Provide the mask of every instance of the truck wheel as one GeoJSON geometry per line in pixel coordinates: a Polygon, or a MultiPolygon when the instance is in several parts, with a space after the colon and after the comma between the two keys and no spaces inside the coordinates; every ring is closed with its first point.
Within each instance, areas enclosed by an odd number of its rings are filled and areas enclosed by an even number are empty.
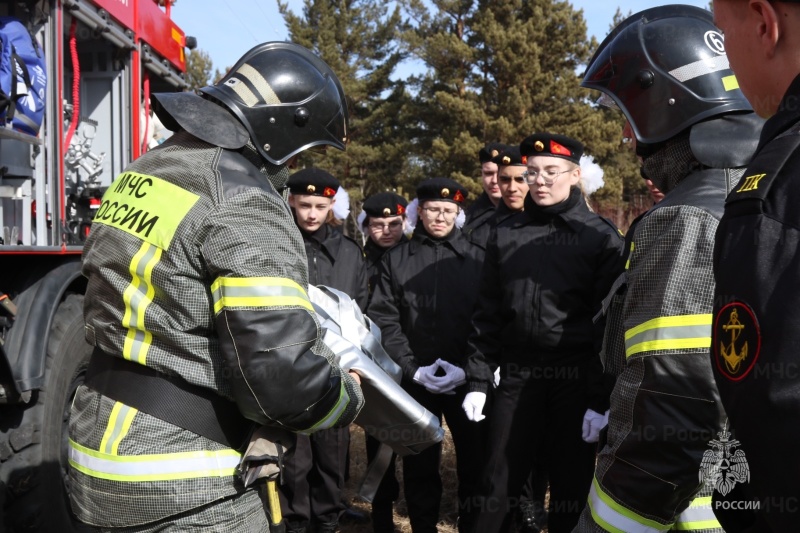
{"type": "Polygon", "coordinates": [[[92,348],[84,339],[83,294],[70,294],[58,307],[51,328],[47,348],[45,384],[31,399],[21,412],[16,426],[8,431],[8,449],[11,455],[3,464],[3,480],[7,484],[4,504],[5,522],[9,531],[60,531],[64,532],[89,531],[88,527],[78,524],[71,512],[68,497],[69,487],[67,454],[68,448],[68,426],[70,407],[77,388],[83,381],[92,348]]]}

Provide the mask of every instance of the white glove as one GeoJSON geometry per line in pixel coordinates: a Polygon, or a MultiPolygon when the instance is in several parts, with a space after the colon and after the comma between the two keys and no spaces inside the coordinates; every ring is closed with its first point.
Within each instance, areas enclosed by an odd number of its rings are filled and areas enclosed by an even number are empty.
{"type": "Polygon", "coordinates": [[[495,388],[499,386],[500,380],[500,367],[498,366],[494,373],[493,385],[495,388]]]}
{"type": "Polygon", "coordinates": [[[433,364],[428,366],[420,367],[418,369],[415,373],[413,380],[419,383],[427,388],[428,386],[437,384],[440,379],[433,375],[439,369],[438,361],[433,364]]]}
{"type": "Polygon", "coordinates": [[[451,393],[455,388],[466,383],[466,377],[463,369],[446,361],[441,359],[437,359],[436,364],[445,371],[445,376],[433,376],[436,381],[435,385],[425,387],[431,392],[441,394],[451,393]]]}
{"type": "Polygon", "coordinates": [[[465,412],[467,417],[470,421],[478,422],[486,418],[482,413],[486,400],[486,393],[480,392],[468,392],[466,395],[462,404],[462,408],[465,412]]]}
{"type": "Polygon", "coordinates": [[[608,410],[603,414],[598,413],[588,408],[583,418],[582,433],[582,439],[588,443],[598,443],[600,431],[608,424],[609,411],[608,410]]]}

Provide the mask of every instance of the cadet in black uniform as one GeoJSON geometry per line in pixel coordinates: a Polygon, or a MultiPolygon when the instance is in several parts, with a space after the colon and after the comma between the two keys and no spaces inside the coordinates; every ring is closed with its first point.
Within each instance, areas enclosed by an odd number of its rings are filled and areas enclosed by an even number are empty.
{"type": "MultiPolygon", "coordinates": [[[[387,252],[381,262],[381,274],[367,313],[382,329],[384,348],[403,369],[403,387],[421,404],[439,418],[444,416],[453,438],[457,456],[460,508],[459,529],[464,532],[470,520],[471,501],[482,456],[482,427],[468,421],[460,406],[467,391],[462,364],[471,327],[470,320],[478,293],[474,289],[479,281],[484,250],[469,242],[456,226],[456,218],[468,192],[456,182],[445,177],[424,180],[417,188],[421,223],[417,224],[411,240],[399,244],[387,252]]],[[[439,470],[441,447],[440,443],[418,454],[403,458],[404,489],[412,530],[416,533],[437,532],[442,486],[439,470]]]]}
{"type": "MultiPolygon", "coordinates": [[[[330,223],[334,220],[332,209],[339,182],[329,172],[316,168],[307,168],[292,174],[287,183],[290,193],[289,202],[304,240],[307,258],[310,285],[324,285],[346,292],[363,310],[368,300],[367,274],[362,251],[357,243],[344,235],[330,223]]],[[[340,514],[345,510],[341,496],[346,470],[346,457],[349,444],[349,427],[314,432],[311,437],[298,435],[295,451],[285,462],[281,492],[284,497],[281,502],[288,531],[292,533],[311,531],[310,523],[316,523],[316,531],[326,533],[336,531],[340,514]]]]}
{"type": "Polygon", "coordinates": [[[492,227],[491,219],[497,206],[501,203],[501,194],[498,182],[498,165],[493,159],[509,146],[501,143],[489,143],[479,151],[479,158],[481,165],[481,178],[484,191],[473,204],[465,210],[466,219],[462,231],[473,243],[485,248],[492,227]]]}
{"type": "MultiPolygon", "coordinates": [[[[496,209],[491,222],[493,228],[514,214],[524,210],[525,199],[529,197],[530,189],[524,176],[527,169],[527,157],[522,156],[518,146],[507,146],[491,160],[498,165],[498,185],[500,189],[502,201],[496,209]]],[[[544,505],[547,488],[546,458],[544,453],[539,453],[533,458],[534,462],[531,474],[523,486],[520,496],[518,519],[518,530],[522,533],[539,533],[546,523],[546,513],[544,505]]]]}
{"type": "MultiPolygon", "coordinates": [[[[733,431],[726,449],[738,455],[724,473],[735,482],[744,503],[759,502],[761,531],[800,531],[800,458],[797,449],[800,433],[800,316],[797,303],[800,298],[800,181],[800,62],[796,51],[800,49],[800,4],[759,0],[740,2],[714,0],[714,21],[725,33],[725,48],[742,91],[759,115],[768,119],[763,128],[755,157],[727,199],[724,213],[717,230],[714,254],[716,284],[711,361],[719,391],[733,431]]],[[[744,524],[723,522],[726,531],[744,531],[744,524]]]]}
{"type": "MultiPolygon", "coordinates": [[[[406,210],[408,203],[404,197],[391,192],[382,192],[373,195],[366,199],[362,206],[363,212],[360,217],[362,229],[368,238],[365,248],[369,286],[371,296],[380,274],[380,261],[386,251],[405,239],[406,210]]],[[[391,461],[372,501],[372,523],[374,533],[394,533],[393,517],[393,503],[399,495],[399,483],[395,474],[395,456],[393,453],[391,461]]],[[[380,443],[376,438],[366,435],[367,458],[370,464],[376,456],[380,443]]]]}
{"type": "Polygon", "coordinates": [[[362,213],[359,217],[362,232],[369,238],[364,248],[367,265],[370,297],[378,280],[380,261],[386,251],[394,246],[405,238],[407,200],[400,195],[390,192],[380,192],[369,197],[363,202],[362,213]]]}
{"type": "MultiPolygon", "coordinates": [[[[594,463],[594,446],[581,440],[582,421],[586,408],[603,401],[600,383],[602,371],[598,355],[604,328],[592,320],[621,268],[622,238],[612,223],[589,211],[579,186],[582,146],[578,141],[559,135],[539,134],[526,138],[519,147],[522,155],[527,157],[527,180],[531,190],[523,211],[499,224],[488,244],[480,288],[479,304],[473,319],[474,333],[470,339],[467,371],[470,392],[462,405],[471,420],[482,420],[484,403],[493,379],[492,368],[500,364],[500,384],[494,392],[494,403],[488,415],[489,429],[480,508],[472,532],[481,533],[507,531],[514,501],[531,469],[542,434],[546,435],[551,497],[548,529],[554,533],[569,531],[574,527],[589,491],[594,463]]],[[[606,407],[595,406],[600,413],[606,407]]]]}

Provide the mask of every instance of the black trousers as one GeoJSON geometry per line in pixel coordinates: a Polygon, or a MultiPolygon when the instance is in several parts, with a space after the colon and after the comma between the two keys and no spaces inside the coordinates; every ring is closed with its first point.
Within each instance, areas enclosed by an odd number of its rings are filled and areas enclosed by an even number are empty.
{"type": "MultiPolygon", "coordinates": [[[[403,386],[419,403],[425,407],[441,421],[443,416],[451,434],[456,452],[459,506],[459,532],[468,531],[475,509],[474,505],[480,478],[480,466],[485,459],[484,452],[486,423],[471,422],[467,419],[461,405],[467,392],[466,386],[459,387],[453,395],[433,394],[428,392],[420,385],[404,382],[403,386]]],[[[404,492],[413,533],[436,533],[442,494],[442,483],[439,471],[441,455],[441,443],[425,449],[420,454],[403,457],[404,492]]]]}
{"type": "Polygon", "coordinates": [[[544,452],[550,485],[548,531],[552,533],[570,532],[575,526],[586,503],[594,470],[595,445],[585,443],[581,437],[582,420],[587,406],[587,390],[589,366],[581,364],[561,367],[525,366],[506,364],[501,367],[501,378],[499,388],[495,389],[493,405],[487,416],[489,431],[487,447],[488,457],[483,470],[479,508],[471,531],[475,533],[506,532],[510,526],[511,512],[518,504],[523,484],[530,473],[536,457],[544,452]]]}
{"type": "Polygon", "coordinates": [[[301,523],[335,523],[344,509],[341,494],[344,485],[346,458],[350,440],[349,427],[318,431],[310,436],[298,435],[296,447],[293,454],[285,460],[283,475],[283,483],[280,487],[282,512],[286,522],[301,523]]]}
{"type": "MultiPolygon", "coordinates": [[[[396,468],[395,466],[396,454],[392,454],[391,461],[379,485],[372,502],[373,506],[378,505],[391,505],[399,497],[399,483],[396,476],[396,468]]],[[[371,463],[376,456],[381,443],[373,437],[366,435],[366,448],[368,463],[371,463]]]]}

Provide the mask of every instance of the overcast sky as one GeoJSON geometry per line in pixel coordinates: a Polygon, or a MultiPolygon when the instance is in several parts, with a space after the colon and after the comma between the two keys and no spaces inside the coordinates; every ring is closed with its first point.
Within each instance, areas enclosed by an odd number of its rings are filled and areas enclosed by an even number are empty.
{"type": "MultiPolygon", "coordinates": [[[[187,34],[197,38],[199,48],[210,54],[214,67],[220,70],[233,65],[240,56],[260,42],[287,39],[288,33],[278,9],[276,0],[181,0],[172,8],[172,17],[187,34]]],[[[629,11],[637,12],[663,3],[650,0],[627,0],[620,4],[607,0],[575,0],[571,3],[578,9],[583,9],[588,28],[588,34],[596,37],[599,43],[608,32],[611,21],[618,5],[625,14],[629,11]]],[[[287,0],[290,8],[298,15],[302,13],[303,0],[287,0]]],[[[709,0],[692,0],[681,3],[707,8],[709,0]]]]}

